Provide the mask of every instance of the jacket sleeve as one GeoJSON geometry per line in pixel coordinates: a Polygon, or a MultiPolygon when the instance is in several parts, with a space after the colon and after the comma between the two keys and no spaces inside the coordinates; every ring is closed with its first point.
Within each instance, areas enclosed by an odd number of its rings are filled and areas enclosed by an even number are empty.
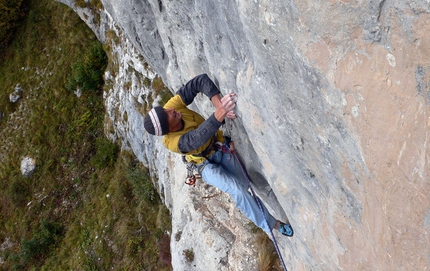
{"type": "Polygon", "coordinates": [[[209,118],[204,121],[197,129],[190,131],[181,136],[179,140],[178,145],[179,150],[183,153],[189,153],[194,151],[198,149],[202,146],[206,144],[216,133],[220,127],[224,123],[218,122],[213,113],[209,118]]]}
{"type": "Polygon", "coordinates": [[[218,88],[210,78],[206,74],[202,74],[195,77],[189,81],[176,92],[181,96],[184,103],[187,105],[191,104],[198,93],[201,92],[206,95],[209,99],[220,92],[218,88]]]}

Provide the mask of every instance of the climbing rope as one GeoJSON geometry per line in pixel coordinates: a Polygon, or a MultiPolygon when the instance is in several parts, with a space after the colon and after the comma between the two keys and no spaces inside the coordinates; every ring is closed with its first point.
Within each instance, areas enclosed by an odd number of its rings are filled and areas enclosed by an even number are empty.
{"type": "Polygon", "coordinates": [[[241,168],[243,174],[248,183],[248,185],[251,191],[252,195],[257,203],[258,206],[263,215],[264,218],[267,225],[270,230],[271,237],[278,255],[284,271],[287,271],[287,269],[277,243],[276,239],[270,226],[268,222],[264,211],[263,210],[260,200],[257,197],[250,180],[249,176],[244,168],[241,163],[237,155],[234,150],[234,144],[232,141],[230,144],[230,148],[229,152],[234,156],[241,168]]]}
{"type": "MultiPolygon", "coordinates": [[[[249,177],[246,171],[242,165],[235,151],[234,147],[234,143],[232,140],[229,147],[225,144],[221,145],[217,145],[216,148],[226,153],[230,153],[237,161],[246,180],[251,191],[251,193],[255,200],[259,208],[263,215],[265,222],[270,230],[271,237],[278,255],[281,263],[283,267],[284,271],[287,271],[283,258],[280,252],[279,247],[276,240],[272,230],[268,222],[264,211],[260,201],[257,197],[252,185],[249,177]]],[[[195,164],[186,161],[185,156],[182,157],[184,163],[187,165],[187,177],[185,183],[191,186],[195,186],[196,181],[196,177],[193,173],[195,168],[195,164]]]]}

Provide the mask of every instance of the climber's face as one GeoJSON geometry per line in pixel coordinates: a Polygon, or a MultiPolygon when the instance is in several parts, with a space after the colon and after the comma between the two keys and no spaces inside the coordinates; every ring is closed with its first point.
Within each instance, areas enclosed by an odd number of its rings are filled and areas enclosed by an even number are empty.
{"type": "Polygon", "coordinates": [[[166,113],[168,122],[169,124],[170,132],[173,132],[178,131],[182,129],[182,115],[180,112],[176,112],[174,108],[167,108],[169,109],[164,109],[166,113]]]}

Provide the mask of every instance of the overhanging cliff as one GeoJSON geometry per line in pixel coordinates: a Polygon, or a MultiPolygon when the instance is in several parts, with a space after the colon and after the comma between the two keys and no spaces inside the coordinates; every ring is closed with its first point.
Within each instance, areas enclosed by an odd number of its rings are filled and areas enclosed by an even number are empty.
{"type": "MultiPolygon", "coordinates": [[[[196,74],[206,73],[217,83],[224,94],[231,90],[238,93],[237,120],[228,122],[225,129],[233,138],[262,198],[270,205],[277,217],[290,220],[297,234],[290,239],[277,235],[284,259],[292,270],[423,270],[430,266],[430,184],[429,180],[430,94],[430,5],[428,1],[253,1],[144,1],[102,0],[103,10],[76,7],[74,1],[61,0],[77,11],[103,42],[109,43],[117,72],[105,74],[110,87],[105,96],[109,117],[110,137],[122,140],[123,148],[130,148],[158,179],[158,185],[173,216],[173,235],[181,233],[182,238],[172,238],[173,264],[176,270],[247,270],[255,268],[252,249],[247,244],[251,238],[244,225],[246,221],[227,198],[201,183],[194,189],[183,184],[185,169],[179,157],[164,150],[160,138],[148,137],[143,128],[143,114],[152,104],[153,95],[143,82],[144,78],[159,75],[173,92],[196,74]],[[195,260],[190,266],[183,262],[182,250],[194,246],[195,260]],[[154,73],[146,68],[144,60],[152,67],[154,73]]],[[[192,107],[206,116],[215,110],[203,96],[192,107]]]]}

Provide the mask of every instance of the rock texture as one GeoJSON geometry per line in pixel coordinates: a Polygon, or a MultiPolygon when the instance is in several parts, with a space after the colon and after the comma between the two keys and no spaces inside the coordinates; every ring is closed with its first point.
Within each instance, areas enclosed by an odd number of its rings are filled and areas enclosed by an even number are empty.
{"type": "Polygon", "coordinates": [[[32,176],[36,170],[36,161],[34,158],[27,156],[23,158],[22,157],[20,169],[23,176],[27,178],[32,176]]]}
{"type": "Polygon", "coordinates": [[[22,94],[23,92],[21,87],[20,84],[17,84],[15,87],[14,92],[9,95],[9,98],[11,103],[15,103],[19,101],[18,100],[22,98],[22,94]]]}
{"type": "MultiPolygon", "coordinates": [[[[233,138],[262,198],[269,203],[277,217],[290,220],[297,234],[291,240],[277,235],[282,254],[289,270],[427,270],[430,266],[430,184],[429,180],[430,94],[430,3],[424,0],[389,1],[385,0],[297,1],[214,1],[208,0],[182,1],[154,0],[145,1],[101,0],[104,10],[76,8],[71,0],[61,0],[76,10],[103,42],[112,44],[111,60],[117,65],[115,73],[107,73],[106,79],[111,89],[105,93],[109,118],[108,131],[112,139],[121,139],[125,148],[130,148],[152,171],[173,217],[173,236],[171,245],[174,270],[252,270],[256,268],[255,255],[246,226],[246,220],[234,208],[228,197],[200,183],[196,190],[183,185],[185,170],[178,157],[164,151],[159,138],[148,137],[143,130],[143,114],[156,100],[142,82],[158,73],[173,92],[197,73],[208,73],[225,93],[232,90],[238,93],[237,121],[227,123],[226,130],[233,138]],[[181,251],[192,247],[196,255],[194,262],[186,263],[181,251]],[[142,55],[154,72],[146,70],[142,55]],[[219,197],[211,202],[209,196],[219,197]]],[[[208,116],[214,109],[202,96],[193,108],[208,116]]]]}

